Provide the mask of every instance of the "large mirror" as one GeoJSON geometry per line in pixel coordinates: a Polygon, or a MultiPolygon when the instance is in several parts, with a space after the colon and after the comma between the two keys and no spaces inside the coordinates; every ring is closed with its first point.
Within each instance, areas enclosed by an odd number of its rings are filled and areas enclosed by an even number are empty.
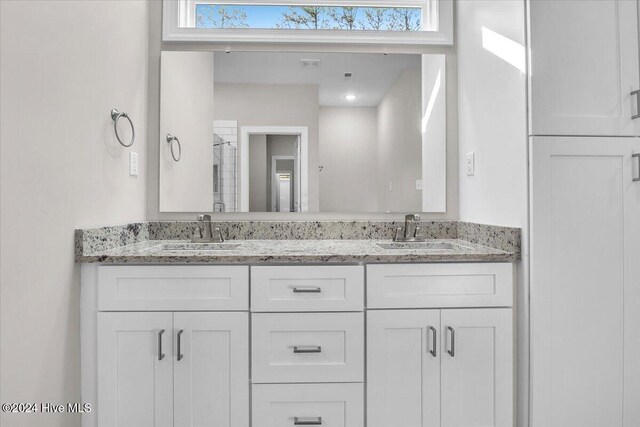
{"type": "Polygon", "coordinates": [[[446,185],[445,178],[446,127],[445,64],[443,55],[363,53],[223,52],[164,51],[161,56],[160,181],[160,212],[445,212],[446,185]]]}

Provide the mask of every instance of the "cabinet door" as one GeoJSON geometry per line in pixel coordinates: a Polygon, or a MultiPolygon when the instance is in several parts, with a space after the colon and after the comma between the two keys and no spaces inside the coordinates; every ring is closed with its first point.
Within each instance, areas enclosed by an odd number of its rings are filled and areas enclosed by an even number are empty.
{"type": "Polygon", "coordinates": [[[531,145],[532,170],[531,175],[531,409],[533,427],[593,427],[612,426],[635,427],[640,425],[640,267],[640,182],[634,182],[633,177],[638,175],[637,158],[631,158],[632,152],[640,153],[640,138],[533,138],[531,145]]]}
{"type": "Polygon", "coordinates": [[[640,136],[640,119],[631,119],[632,115],[637,114],[637,100],[630,92],[640,89],[639,41],[638,28],[638,0],[588,1],[553,1],[530,1],[530,16],[531,88],[532,135],[557,135],[640,136]]]}
{"type": "Polygon", "coordinates": [[[513,363],[512,308],[504,309],[461,309],[443,310],[441,314],[441,348],[442,360],[441,377],[442,427],[466,427],[473,426],[496,427],[510,427],[514,425],[513,410],[513,363]]]}
{"type": "Polygon", "coordinates": [[[180,312],[174,314],[174,338],[176,342],[176,350],[174,360],[175,394],[175,427],[247,427],[249,423],[249,338],[248,313],[196,313],[180,312]]]}
{"type": "Polygon", "coordinates": [[[413,427],[440,427],[440,361],[441,349],[439,336],[440,332],[440,310],[381,310],[383,311],[367,311],[367,427],[388,427],[392,426],[413,427]]]}
{"type": "Polygon", "coordinates": [[[173,427],[173,366],[171,333],[172,329],[172,313],[160,312],[147,313],[98,313],[98,423],[100,427],[173,427]]]}

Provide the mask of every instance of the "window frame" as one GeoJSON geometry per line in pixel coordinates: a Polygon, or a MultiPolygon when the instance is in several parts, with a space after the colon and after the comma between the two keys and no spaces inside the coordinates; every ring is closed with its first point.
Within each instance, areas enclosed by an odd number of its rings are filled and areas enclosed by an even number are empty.
{"type": "MultiPolygon", "coordinates": [[[[339,44],[448,45],[453,45],[453,0],[388,0],[384,6],[393,7],[393,2],[399,6],[419,6],[427,11],[428,20],[424,24],[429,28],[437,28],[437,30],[407,31],[372,31],[366,30],[350,31],[346,30],[262,29],[249,28],[235,29],[220,29],[186,28],[182,26],[194,25],[196,4],[217,3],[218,2],[203,0],[163,0],[163,42],[196,42],[278,44],[339,44]]],[[[288,0],[273,1],[265,0],[221,0],[220,3],[229,4],[300,5],[313,4],[319,6],[342,6],[381,7],[370,0],[288,0]]]]}

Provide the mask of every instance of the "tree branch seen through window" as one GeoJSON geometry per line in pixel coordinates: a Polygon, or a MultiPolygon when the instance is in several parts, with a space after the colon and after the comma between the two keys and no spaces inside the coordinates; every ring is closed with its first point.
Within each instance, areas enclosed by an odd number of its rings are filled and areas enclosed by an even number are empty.
{"type": "Polygon", "coordinates": [[[217,28],[221,29],[234,28],[280,29],[335,30],[402,31],[420,31],[422,24],[422,9],[414,7],[387,8],[339,6],[306,6],[248,5],[206,4],[197,4],[196,9],[196,28],[217,28]]]}

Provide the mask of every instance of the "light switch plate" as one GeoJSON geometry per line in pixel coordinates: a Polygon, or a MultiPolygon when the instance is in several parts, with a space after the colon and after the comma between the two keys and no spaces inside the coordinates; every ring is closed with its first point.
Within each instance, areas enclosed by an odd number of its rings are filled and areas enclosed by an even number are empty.
{"type": "Polygon", "coordinates": [[[138,154],[135,152],[130,152],[129,155],[129,175],[132,176],[138,176],[139,168],[138,158],[138,154]]]}
{"type": "Polygon", "coordinates": [[[423,188],[423,181],[422,179],[418,179],[417,181],[416,179],[416,190],[422,190],[423,188]]]}
{"type": "Polygon", "coordinates": [[[468,152],[466,156],[466,175],[469,176],[474,176],[475,172],[475,153],[473,152],[468,152]]]}

